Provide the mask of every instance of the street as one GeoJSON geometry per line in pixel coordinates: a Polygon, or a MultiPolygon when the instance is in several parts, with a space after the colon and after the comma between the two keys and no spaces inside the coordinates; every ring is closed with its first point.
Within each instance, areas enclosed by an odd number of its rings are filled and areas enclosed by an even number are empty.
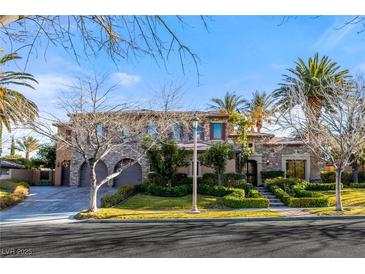
{"type": "Polygon", "coordinates": [[[342,221],[275,221],[255,222],[171,223],[158,224],[126,223],[83,223],[77,222],[63,223],[13,224],[1,225],[1,257],[22,257],[26,256],[35,257],[254,257],[365,257],[365,220],[344,220],[342,221]]]}

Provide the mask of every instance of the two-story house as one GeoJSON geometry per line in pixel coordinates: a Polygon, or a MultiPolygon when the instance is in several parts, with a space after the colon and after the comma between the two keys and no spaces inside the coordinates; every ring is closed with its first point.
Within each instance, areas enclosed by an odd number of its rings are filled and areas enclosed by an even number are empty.
{"type": "MultiPolygon", "coordinates": [[[[262,185],[261,171],[283,170],[286,175],[300,177],[307,180],[319,179],[320,162],[316,160],[303,143],[297,140],[285,137],[276,137],[271,134],[265,133],[249,132],[248,137],[249,143],[254,149],[254,153],[249,156],[247,163],[243,167],[239,165],[238,156],[240,152],[239,146],[235,144],[236,135],[232,126],[227,121],[228,115],[215,112],[197,112],[199,118],[198,135],[198,153],[202,153],[211,147],[215,142],[226,142],[235,146],[237,158],[227,161],[226,172],[242,172],[246,174],[249,181],[255,185],[262,185]]],[[[56,161],[55,184],[67,186],[89,186],[87,165],[84,162],[82,157],[76,152],[58,145],[57,150],[56,161]]],[[[123,184],[137,184],[142,183],[147,176],[150,170],[148,161],[146,156],[137,163],[125,170],[118,176],[114,179],[113,186],[116,187],[123,184]]],[[[112,153],[99,162],[96,169],[97,177],[102,178],[111,173],[123,162],[130,161],[134,156],[123,151],[117,151],[112,153]]],[[[175,139],[181,149],[193,150],[193,135],[191,129],[187,129],[177,123],[171,132],[170,137],[175,139]]],[[[212,169],[198,163],[198,177],[206,173],[213,173],[212,169]]],[[[190,177],[192,173],[192,165],[180,168],[179,172],[188,174],[190,177]]],[[[62,125],[58,125],[59,132],[68,135],[72,134],[62,125]]],[[[146,125],[146,134],[153,131],[152,125],[146,125]]]]}

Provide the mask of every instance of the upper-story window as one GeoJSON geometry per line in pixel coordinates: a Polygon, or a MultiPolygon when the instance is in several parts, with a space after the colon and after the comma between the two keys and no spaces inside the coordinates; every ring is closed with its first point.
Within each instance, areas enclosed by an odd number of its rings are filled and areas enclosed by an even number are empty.
{"type": "Polygon", "coordinates": [[[125,142],[129,140],[129,132],[128,128],[123,128],[122,133],[122,138],[123,142],[125,142]]]}
{"type": "Polygon", "coordinates": [[[174,126],[172,134],[172,138],[175,140],[180,141],[182,137],[182,128],[181,124],[177,123],[174,126]]]}
{"type": "Polygon", "coordinates": [[[150,136],[151,135],[152,138],[157,138],[157,126],[153,123],[152,122],[148,124],[147,127],[147,132],[150,136]]]}
{"type": "Polygon", "coordinates": [[[101,142],[103,138],[103,126],[101,125],[97,125],[96,128],[97,138],[99,142],[101,142]]]}
{"type": "Polygon", "coordinates": [[[200,124],[198,124],[197,131],[197,140],[202,141],[200,140],[204,140],[204,129],[202,125],[200,124]]]}
{"type": "Polygon", "coordinates": [[[224,124],[222,123],[212,123],[211,126],[211,139],[216,140],[223,140],[224,138],[224,124]]]}

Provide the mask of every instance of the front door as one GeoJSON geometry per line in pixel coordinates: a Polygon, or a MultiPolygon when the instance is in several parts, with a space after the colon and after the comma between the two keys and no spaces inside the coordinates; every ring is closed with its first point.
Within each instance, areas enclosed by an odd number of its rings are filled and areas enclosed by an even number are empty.
{"type": "Polygon", "coordinates": [[[257,186],[257,162],[254,160],[248,160],[245,165],[244,170],[245,173],[247,177],[247,181],[255,186],[257,186]]]}

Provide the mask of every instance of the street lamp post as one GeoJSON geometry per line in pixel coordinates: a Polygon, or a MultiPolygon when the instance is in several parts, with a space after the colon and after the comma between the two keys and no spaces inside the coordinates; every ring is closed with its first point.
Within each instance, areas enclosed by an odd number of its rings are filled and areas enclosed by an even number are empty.
{"type": "Polygon", "coordinates": [[[200,213],[200,212],[197,207],[197,132],[199,119],[198,118],[195,114],[194,116],[193,121],[193,132],[194,130],[193,138],[194,142],[193,155],[193,184],[192,203],[192,208],[191,213],[200,213]]]}

